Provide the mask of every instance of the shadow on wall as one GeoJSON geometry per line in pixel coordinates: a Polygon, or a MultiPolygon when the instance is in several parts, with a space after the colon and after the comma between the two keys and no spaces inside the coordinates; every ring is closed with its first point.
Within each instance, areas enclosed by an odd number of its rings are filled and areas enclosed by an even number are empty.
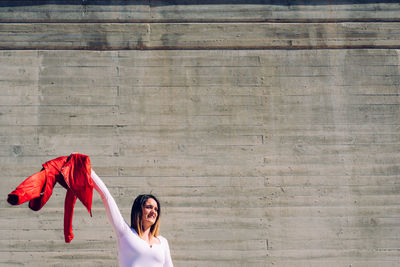
{"type": "Polygon", "coordinates": [[[355,4],[391,3],[398,3],[398,0],[359,0],[355,1],[347,0],[337,0],[333,1],[325,0],[311,0],[307,1],[293,0],[272,0],[268,1],[256,0],[146,0],[74,0],[38,0],[22,1],[8,0],[4,1],[0,0],[0,6],[22,6],[45,5],[122,5],[144,5],[155,6],[178,5],[211,5],[213,4],[218,5],[225,4],[230,5],[239,4],[258,5],[262,4],[269,5],[287,6],[306,5],[332,5],[355,4]]]}

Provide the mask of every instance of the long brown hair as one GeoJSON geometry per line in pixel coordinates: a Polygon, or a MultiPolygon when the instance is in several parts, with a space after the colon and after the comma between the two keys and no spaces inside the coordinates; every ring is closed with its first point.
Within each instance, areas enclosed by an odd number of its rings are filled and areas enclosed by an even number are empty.
{"type": "Polygon", "coordinates": [[[151,198],[155,200],[157,204],[158,211],[157,213],[157,217],[155,223],[151,226],[150,230],[150,234],[153,236],[158,236],[159,234],[159,229],[161,210],[160,204],[158,200],[154,195],[148,194],[142,194],[144,195],[139,195],[134,201],[131,211],[131,227],[134,228],[140,237],[143,235],[142,214],[142,208],[145,204],[147,200],[151,198]]]}

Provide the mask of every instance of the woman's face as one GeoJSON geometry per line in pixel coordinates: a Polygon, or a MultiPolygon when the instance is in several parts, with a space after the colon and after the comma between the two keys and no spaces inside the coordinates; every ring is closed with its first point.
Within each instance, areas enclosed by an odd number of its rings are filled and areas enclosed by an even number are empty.
{"type": "Polygon", "coordinates": [[[147,225],[151,226],[152,225],[155,223],[158,215],[158,207],[157,203],[153,198],[149,198],[145,203],[142,208],[142,223],[144,226],[147,225]]]}

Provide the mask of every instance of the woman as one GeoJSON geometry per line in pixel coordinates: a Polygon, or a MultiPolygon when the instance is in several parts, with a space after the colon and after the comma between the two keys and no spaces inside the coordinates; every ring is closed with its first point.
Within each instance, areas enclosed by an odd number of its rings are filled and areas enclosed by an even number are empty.
{"type": "Polygon", "coordinates": [[[94,184],[94,188],[98,191],[103,201],[108,218],[117,236],[117,240],[119,259],[119,263],[121,267],[129,266],[132,267],[173,267],[169,247],[167,240],[158,234],[159,230],[159,220],[161,212],[159,201],[153,195],[139,195],[135,200],[132,207],[131,220],[131,227],[125,222],[113,198],[105,185],[92,169],[91,174],[94,184]]]}

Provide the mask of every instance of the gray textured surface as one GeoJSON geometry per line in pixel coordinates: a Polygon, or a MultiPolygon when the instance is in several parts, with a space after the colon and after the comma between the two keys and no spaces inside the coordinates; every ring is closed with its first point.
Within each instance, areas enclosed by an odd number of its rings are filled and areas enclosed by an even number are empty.
{"type": "Polygon", "coordinates": [[[217,49],[322,49],[387,48],[400,48],[400,22],[378,22],[367,25],[363,22],[315,23],[249,23],[231,22],[229,23],[5,23],[0,25],[0,49],[43,49],[108,50],[143,49],[147,50],[186,49],[200,49],[204,50],[217,49]]]}
{"type": "Polygon", "coordinates": [[[168,22],[175,21],[307,21],[369,21],[392,21],[400,19],[400,6],[398,1],[388,0],[379,1],[363,0],[359,1],[345,0],[336,1],[316,0],[309,1],[297,0],[270,1],[262,0],[221,0],[207,1],[185,0],[136,0],[84,1],[76,0],[68,1],[22,0],[16,1],[0,0],[0,22],[45,22],[49,21],[80,22],[120,21],[125,22],[156,21],[168,22]]]}
{"type": "MultiPolygon", "coordinates": [[[[107,222],[101,201],[96,192],[92,219],[80,203],[76,205],[74,221],[75,238],[71,244],[64,244],[62,228],[64,189],[58,186],[48,204],[39,212],[31,212],[26,206],[10,207],[5,200],[6,195],[26,177],[40,169],[40,164],[49,159],[76,151],[91,155],[93,167],[109,187],[124,216],[128,220],[132,200],[138,193],[153,192],[160,197],[163,207],[162,234],[169,240],[175,265],[180,266],[398,266],[400,257],[399,155],[400,147],[400,49],[308,49],[298,50],[250,49],[254,39],[245,37],[261,28],[257,26],[279,28],[279,24],[239,23],[240,19],[250,20],[249,14],[263,17],[262,13],[245,13],[258,5],[211,5],[157,5],[152,0],[153,5],[137,5],[112,14],[119,8],[106,5],[87,6],[105,12],[92,15],[101,20],[124,19],[129,13],[150,8],[154,19],[186,19],[192,10],[207,8],[219,17],[235,18],[241,37],[241,50],[228,49],[236,41],[220,37],[224,44],[217,51],[204,46],[199,50],[117,50],[113,51],[51,50],[55,46],[37,37],[47,24],[28,22],[43,19],[40,10],[68,8],[64,5],[0,5],[0,18],[11,20],[13,13],[1,13],[7,8],[20,12],[22,24],[2,24],[3,33],[0,43],[6,42],[5,32],[13,39],[19,26],[33,30],[32,34],[23,36],[28,43],[42,41],[42,50],[16,50],[11,47],[0,52],[0,192],[4,199],[0,203],[0,266],[117,266],[115,238],[107,222]]],[[[282,19],[299,17],[299,9],[315,12],[308,19],[318,19],[325,14],[351,20],[367,17],[371,23],[345,22],[358,30],[341,35],[345,42],[359,41],[360,31],[377,33],[368,37],[371,46],[384,41],[397,45],[398,27],[396,22],[374,22],[373,16],[393,20],[398,3],[321,5],[317,5],[287,6],[282,19]]],[[[232,36],[233,24],[203,24],[204,35],[186,33],[182,36],[172,34],[189,28],[177,21],[172,28],[158,21],[159,35],[176,47],[183,40],[203,44],[219,31],[232,36]]],[[[340,29],[344,23],[320,23],[301,40],[312,44],[312,37],[331,29],[340,29]]],[[[63,24],[59,21],[61,27],[57,41],[63,40],[66,29],[75,29],[80,35],[87,24],[63,24]]],[[[147,23],[137,23],[127,40],[135,44],[137,31],[147,23]]],[[[67,16],[76,22],[81,20],[80,5],[70,5],[77,17],[67,16]]],[[[265,9],[285,10],[285,6],[258,4],[265,9]]],[[[129,24],[106,22],[108,28],[129,27],[129,24]]],[[[283,42],[286,37],[275,32],[278,41],[283,42]]],[[[56,20],[49,15],[46,23],[56,20]]],[[[97,28],[96,33],[102,33],[104,28],[97,28]]]]}

